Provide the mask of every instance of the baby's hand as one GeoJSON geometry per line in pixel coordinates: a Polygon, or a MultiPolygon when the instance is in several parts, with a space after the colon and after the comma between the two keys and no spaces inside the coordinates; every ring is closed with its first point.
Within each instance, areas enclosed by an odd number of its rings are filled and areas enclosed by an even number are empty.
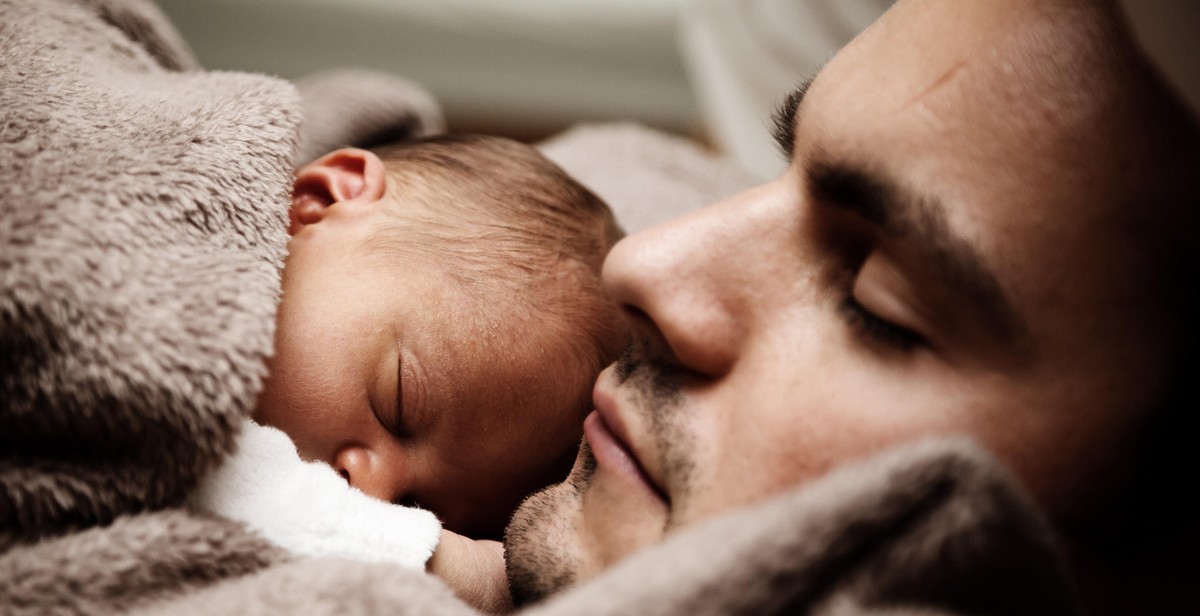
{"type": "Polygon", "coordinates": [[[439,544],[427,564],[427,571],[439,577],[465,602],[487,613],[502,613],[511,611],[512,607],[505,570],[503,545],[497,541],[475,540],[442,529],[439,544]]]}

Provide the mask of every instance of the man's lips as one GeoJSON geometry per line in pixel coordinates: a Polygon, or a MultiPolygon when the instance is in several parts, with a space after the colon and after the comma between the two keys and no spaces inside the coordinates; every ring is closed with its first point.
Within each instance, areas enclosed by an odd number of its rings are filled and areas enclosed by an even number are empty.
{"type": "Polygon", "coordinates": [[[657,499],[666,503],[667,499],[664,492],[651,478],[630,447],[625,427],[613,410],[612,399],[598,393],[593,397],[597,407],[584,421],[584,433],[598,464],[611,469],[640,485],[657,499]]]}

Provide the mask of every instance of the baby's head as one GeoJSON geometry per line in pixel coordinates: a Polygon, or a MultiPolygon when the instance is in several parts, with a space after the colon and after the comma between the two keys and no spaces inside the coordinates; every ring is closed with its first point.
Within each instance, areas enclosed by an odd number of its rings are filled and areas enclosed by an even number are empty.
{"type": "Polygon", "coordinates": [[[530,147],[497,137],[455,136],[398,144],[373,153],[355,149],[336,150],[296,172],[289,253],[283,276],[283,298],[277,318],[276,352],[254,417],[289,433],[304,458],[328,462],[354,486],[379,499],[426,507],[439,515],[447,529],[477,537],[498,536],[521,498],[566,474],[575,456],[595,377],[625,343],[622,320],[600,287],[599,274],[605,254],[621,233],[603,202],[530,147]]]}

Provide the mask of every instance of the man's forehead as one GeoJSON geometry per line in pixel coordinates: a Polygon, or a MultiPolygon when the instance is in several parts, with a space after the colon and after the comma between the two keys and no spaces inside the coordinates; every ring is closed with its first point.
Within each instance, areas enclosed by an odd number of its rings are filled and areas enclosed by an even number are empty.
{"type": "MultiPolygon", "coordinates": [[[[955,92],[976,95],[1020,95],[1023,108],[1047,99],[1057,101],[1063,95],[1079,97],[1090,84],[1088,68],[1103,62],[1103,51],[1111,34],[1111,12],[1102,3],[1079,0],[1025,0],[960,2],[955,0],[902,0],[837,55],[826,68],[837,75],[838,87],[860,90],[867,86],[877,94],[882,108],[900,109],[955,92]]],[[[1008,114],[1021,109],[1004,109],[1008,114]]]]}
{"type": "Polygon", "coordinates": [[[1015,193],[1038,186],[1045,200],[1080,198],[1089,202],[1096,177],[1104,177],[1117,160],[1126,136],[1118,131],[1121,117],[1111,114],[1121,95],[1114,79],[1095,75],[1104,58],[1096,40],[1105,20],[1102,9],[1078,2],[1050,3],[1082,8],[1052,10],[1025,2],[947,2],[918,0],[900,3],[834,58],[815,80],[812,91],[821,102],[805,112],[819,115],[808,128],[812,137],[827,141],[824,146],[856,149],[880,166],[905,165],[910,180],[952,186],[960,178],[959,188],[986,190],[991,194],[942,195],[944,199],[986,204],[993,199],[1011,200],[1015,193]],[[1085,163],[1065,165],[1064,160],[1085,163]]]}

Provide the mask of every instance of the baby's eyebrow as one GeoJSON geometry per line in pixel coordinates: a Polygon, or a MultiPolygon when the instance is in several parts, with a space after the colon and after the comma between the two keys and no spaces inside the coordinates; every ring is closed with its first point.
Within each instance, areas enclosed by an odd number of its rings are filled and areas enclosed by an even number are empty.
{"type": "Polygon", "coordinates": [[[772,134],[783,156],[790,162],[792,160],[795,140],[795,125],[800,107],[815,77],[815,74],[795,87],[780,103],[772,117],[772,134]]]}

